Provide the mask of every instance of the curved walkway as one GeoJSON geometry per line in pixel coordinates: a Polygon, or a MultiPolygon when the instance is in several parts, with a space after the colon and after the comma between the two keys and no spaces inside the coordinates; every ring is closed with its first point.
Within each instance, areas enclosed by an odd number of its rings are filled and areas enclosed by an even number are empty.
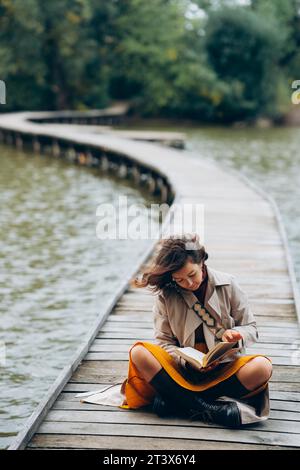
{"type": "MultiPolygon", "coordinates": [[[[270,385],[271,419],[247,429],[235,431],[205,424],[173,419],[163,420],[149,413],[81,403],[75,397],[76,393],[97,389],[103,385],[123,380],[127,376],[128,348],[135,340],[153,340],[151,307],[153,299],[148,292],[129,288],[127,278],[105,313],[95,325],[88,340],[79,349],[75,360],[66,367],[10,448],[50,448],[139,449],[257,449],[300,448],[300,365],[297,353],[300,346],[299,321],[299,296],[285,235],[277,208],[267,196],[240,177],[221,169],[215,164],[197,160],[186,152],[105,134],[95,135],[86,129],[80,133],[69,127],[49,126],[29,121],[33,113],[0,115],[0,132],[5,142],[14,143],[20,148],[32,141],[37,151],[50,148],[56,156],[61,155],[61,144],[66,150],[71,143],[76,156],[80,148],[83,155],[89,152],[90,161],[94,166],[97,155],[99,165],[112,158],[114,165],[119,165],[114,156],[121,156],[120,164],[130,168],[136,182],[146,182],[153,193],[160,187],[162,200],[173,202],[173,210],[180,209],[185,204],[204,204],[204,242],[210,255],[209,263],[212,267],[235,274],[248,295],[256,315],[261,341],[249,348],[249,352],[266,354],[273,359],[274,370],[270,385]],[[150,179],[140,177],[145,170],[150,179]],[[101,154],[95,154],[95,149],[101,149],[101,154]]],[[[129,278],[149,261],[155,250],[155,239],[139,265],[133,268],[129,278]]]]}

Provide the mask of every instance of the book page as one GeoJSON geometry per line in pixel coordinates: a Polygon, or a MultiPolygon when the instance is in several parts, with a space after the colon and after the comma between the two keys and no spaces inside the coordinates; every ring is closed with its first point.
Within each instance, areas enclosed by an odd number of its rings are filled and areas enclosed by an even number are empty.
{"type": "Polygon", "coordinates": [[[205,356],[205,354],[198,350],[194,348],[190,347],[187,347],[183,348],[178,348],[174,351],[188,362],[194,365],[196,366],[194,367],[202,368],[202,363],[205,356]]]}
{"type": "Polygon", "coordinates": [[[194,348],[190,347],[176,348],[175,352],[182,357],[188,362],[194,366],[199,369],[204,368],[208,366],[217,360],[221,360],[228,356],[233,355],[241,348],[238,347],[238,342],[220,342],[206,354],[194,348]]]}
{"type": "Polygon", "coordinates": [[[203,362],[204,366],[209,365],[209,364],[217,359],[219,359],[224,358],[222,357],[229,354],[233,354],[240,349],[236,347],[238,346],[238,342],[220,342],[211,350],[207,353],[204,361],[203,362]],[[236,351],[231,351],[234,349],[236,351]]]}

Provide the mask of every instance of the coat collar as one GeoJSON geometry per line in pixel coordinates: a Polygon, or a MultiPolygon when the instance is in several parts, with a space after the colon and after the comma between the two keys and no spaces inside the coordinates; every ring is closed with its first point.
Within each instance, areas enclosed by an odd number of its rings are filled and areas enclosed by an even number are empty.
{"type": "MultiPolygon", "coordinates": [[[[214,270],[206,266],[207,270],[208,280],[207,286],[205,308],[208,304],[220,317],[221,315],[220,307],[217,294],[215,288],[216,287],[230,284],[230,276],[226,273],[219,271],[214,270]]],[[[194,293],[191,291],[186,290],[178,286],[178,288],[183,298],[187,304],[189,308],[192,308],[193,306],[198,300],[194,293]]]]}
{"type": "MultiPolygon", "coordinates": [[[[230,275],[212,269],[207,266],[208,281],[206,295],[206,300],[204,305],[214,318],[221,324],[221,317],[222,315],[216,287],[230,284],[230,275]]],[[[202,323],[202,319],[193,311],[189,313],[189,311],[187,312],[188,317],[185,323],[183,337],[184,343],[189,338],[200,325],[202,323]]],[[[206,324],[203,324],[203,330],[207,345],[210,350],[215,345],[215,329],[208,328],[206,324]]],[[[183,289],[179,287],[180,293],[190,310],[198,300],[194,293],[183,289]]]]}

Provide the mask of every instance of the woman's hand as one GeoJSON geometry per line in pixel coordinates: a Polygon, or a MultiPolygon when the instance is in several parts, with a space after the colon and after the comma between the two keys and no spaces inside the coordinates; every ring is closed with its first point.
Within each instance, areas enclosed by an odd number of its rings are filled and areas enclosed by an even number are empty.
{"type": "Polygon", "coordinates": [[[243,339],[243,337],[240,332],[239,332],[235,330],[229,329],[225,331],[222,337],[222,341],[225,342],[235,342],[241,339],[243,339]]]}
{"type": "Polygon", "coordinates": [[[220,362],[219,360],[215,360],[212,364],[206,367],[202,367],[204,368],[200,369],[200,373],[205,373],[210,371],[214,369],[218,366],[220,362]]]}
{"type": "Polygon", "coordinates": [[[187,362],[185,367],[186,367],[187,370],[194,372],[201,373],[205,373],[210,371],[217,367],[219,365],[220,361],[216,360],[217,361],[214,361],[212,365],[200,369],[193,366],[193,364],[187,362]]]}

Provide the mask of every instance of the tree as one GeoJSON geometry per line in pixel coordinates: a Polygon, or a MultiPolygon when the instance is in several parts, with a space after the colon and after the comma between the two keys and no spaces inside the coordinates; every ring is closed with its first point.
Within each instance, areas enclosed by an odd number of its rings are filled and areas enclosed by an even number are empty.
{"type": "Polygon", "coordinates": [[[272,22],[278,30],[283,31],[285,36],[285,41],[282,56],[280,60],[280,66],[285,68],[286,73],[293,80],[299,76],[300,64],[300,0],[252,0],[252,9],[260,15],[272,22]]]}
{"type": "Polygon", "coordinates": [[[50,109],[100,107],[107,105],[109,101],[109,84],[110,76],[108,62],[109,49],[104,41],[110,26],[110,17],[115,13],[114,2],[98,2],[94,0],[52,0],[48,2],[41,0],[0,0],[0,76],[7,83],[8,104],[4,109],[50,109]]]}
{"type": "Polygon", "coordinates": [[[171,0],[124,0],[122,4],[122,9],[115,19],[114,28],[116,35],[112,44],[113,68],[111,87],[113,95],[119,98],[131,98],[134,109],[144,116],[157,113],[169,104],[173,96],[173,68],[182,52],[182,39],[184,32],[184,11],[179,2],[171,0]]]}
{"type": "Polygon", "coordinates": [[[232,120],[238,119],[253,118],[262,113],[271,116],[276,114],[276,103],[277,79],[279,71],[279,63],[282,53],[285,37],[272,23],[266,24],[265,19],[249,9],[244,7],[234,8],[225,7],[211,14],[208,21],[206,31],[206,46],[209,60],[219,79],[228,84],[230,90],[218,106],[220,114],[232,120]]]}
{"type": "Polygon", "coordinates": [[[0,0],[0,77],[6,82],[7,92],[7,104],[0,109],[3,111],[17,109],[38,109],[43,107],[44,96],[46,87],[45,80],[45,76],[46,70],[42,55],[42,41],[43,31],[39,19],[39,8],[36,0],[27,0],[25,9],[22,1],[15,0],[0,0]]]}

